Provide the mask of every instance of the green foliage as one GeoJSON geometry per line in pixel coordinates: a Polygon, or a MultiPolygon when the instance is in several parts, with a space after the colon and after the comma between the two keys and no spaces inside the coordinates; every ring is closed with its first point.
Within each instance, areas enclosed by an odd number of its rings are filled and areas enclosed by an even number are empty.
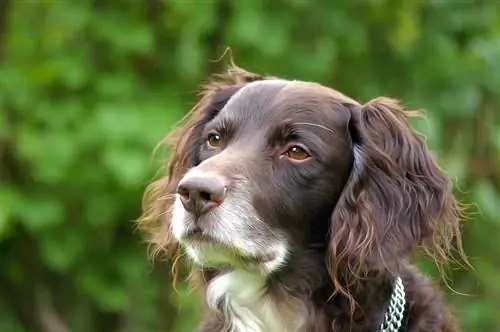
{"type": "MultiPolygon", "coordinates": [[[[228,45],[232,47],[237,64],[252,71],[290,78],[319,81],[364,102],[382,94],[404,100],[409,107],[426,109],[429,120],[414,124],[426,134],[441,163],[457,181],[457,195],[477,212],[465,226],[464,245],[476,270],[454,270],[450,272],[454,289],[474,296],[450,295],[449,300],[458,312],[465,331],[497,331],[500,321],[495,309],[500,303],[500,288],[496,279],[500,272],[500,250],[495,240],[500,228],[500,158],[500,110],[500,7],[497,2],[419,1],[299,1],[283,0],[227,1],[26,1],[4,0],[0,5],[0,203],[0,331],[18,332],[29,331],[192,331],[199,314],[196,298],[181,285],[178,293],[172,291],[168,263],[149,264],[140,234],[136,234],[133,221],[139,216],[142,190],[160,166],[151,156],[156,144],[195,102],[197,88],[207,74],[221,69],[221,64],[214,62],[228,45]]],[[[425,262],[421,264],[430,274],[436,271],[425,262]]]]}

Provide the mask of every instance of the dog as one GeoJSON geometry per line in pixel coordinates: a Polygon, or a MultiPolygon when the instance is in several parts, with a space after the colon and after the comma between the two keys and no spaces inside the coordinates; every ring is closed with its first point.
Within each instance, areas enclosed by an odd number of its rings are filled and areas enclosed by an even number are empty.
{"type": "Polygon", "coordinates": [[[459,324],[445,304],[440,290],[410,262],[411,255],[421,248],[440,263],[449,258],[456,244],[460,245],[461,206],[452,193],[452,183],[438,164],[422,137],[409,123],[409,118],[420,114],[406,109],[396,100],[381,96],[363,105],[335,90],[317,83],[289,80],[256,74],[231,64],[224,74],[214,76],[204,85],[198,102],[164,142],[172,150],[165,176],[150,184],[145,194],[143,215],[139,225],[151,234],[149,239],[158,251],[165,250],[178,259],[185,254],[194,265],[189,278],[193,288],[200,289],[207,311],[197,329],[202,332],[317,332],[364,331],[459,332],[459,324]]]}

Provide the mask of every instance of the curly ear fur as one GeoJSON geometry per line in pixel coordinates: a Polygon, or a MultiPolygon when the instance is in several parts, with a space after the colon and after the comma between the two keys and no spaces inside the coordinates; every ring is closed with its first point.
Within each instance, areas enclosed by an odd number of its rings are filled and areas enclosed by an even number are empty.
{"type": "Polygon", "coordinates": [[[166,175],[155,181],[147,187],[143,200],[143,213],[138,222],[138,227],[149,235],[148,241],[153,247],[153,257],[162,252],[167,252],[168,256],[172,256],[177,259],[177,248],[172,238],[170,219],[170,210],[178,183],[188,169],[198,164],[198,150],[202,142],[201,133],[205,124],[215,117],[231,97],[245,84],[253,81],[267,79],[262,76],[248,72],[232,64],[225,74],[215,76],[204,85],[199,95],[200,99],[175,128],[159,145],[171,150],[170,161],[167,166],[166,175]]]}
{"type": "Polygon", "coordinates": [[[408,117],[418,116],[417,112],[405,111],[397,101],[386,98],[376,98],[362,107],[350,105],[351,119],[349,126],[353,145],[354,162],[350,177],[331,217],[330,268],[331,277],[339,291],[345,292],[351,279],[357,279],[375,271],[396,273],[402,257],[408,257],[416,247],[427,242],[426,251],[440,260],[445,260],[452,247],[452,242],[455,237],[460,241],[460,231],[459,226],[460,206],[453,196],[449,179],[439,167],[423,139],[409,124],[408,117]],[[356,276],[358,278],[348,278],[345,271],[356,276]],[[339,277],[343,279],[340,286],[339,277]]]}

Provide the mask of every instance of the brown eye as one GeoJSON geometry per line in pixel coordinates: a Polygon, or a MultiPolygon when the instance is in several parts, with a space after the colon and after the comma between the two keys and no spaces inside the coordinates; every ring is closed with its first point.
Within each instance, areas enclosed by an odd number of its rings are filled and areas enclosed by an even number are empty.
{"type": "Polygon", "coordinates": [[[222,139],[221,135],[217,134],[210,134],[208,137],[207,142],[209,146],[214,147],[220,147],[222,143],[222,139]]]}
{"type": "Polygon", "coordinates": [[[301,161],[305,160],[310,157],[309,153],[304,149],[299,146],[292,146],[292,147],[288,149],[285,153],[285,155],[289,158],[294,160],[301,161]]]}

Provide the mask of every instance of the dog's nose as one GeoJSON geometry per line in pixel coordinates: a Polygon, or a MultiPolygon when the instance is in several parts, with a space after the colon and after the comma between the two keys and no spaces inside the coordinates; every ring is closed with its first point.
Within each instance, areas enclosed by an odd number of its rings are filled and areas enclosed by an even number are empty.
{"type": "Polygon", "coordinates": [[[204,214],[222,203],[225,197],[226,191],[226,184],[219,178],[212,175],[197,174],[185,177],[181,180],[177,188],[177,192],[183,205],[186,210],[199,216],[204,214]]]}

